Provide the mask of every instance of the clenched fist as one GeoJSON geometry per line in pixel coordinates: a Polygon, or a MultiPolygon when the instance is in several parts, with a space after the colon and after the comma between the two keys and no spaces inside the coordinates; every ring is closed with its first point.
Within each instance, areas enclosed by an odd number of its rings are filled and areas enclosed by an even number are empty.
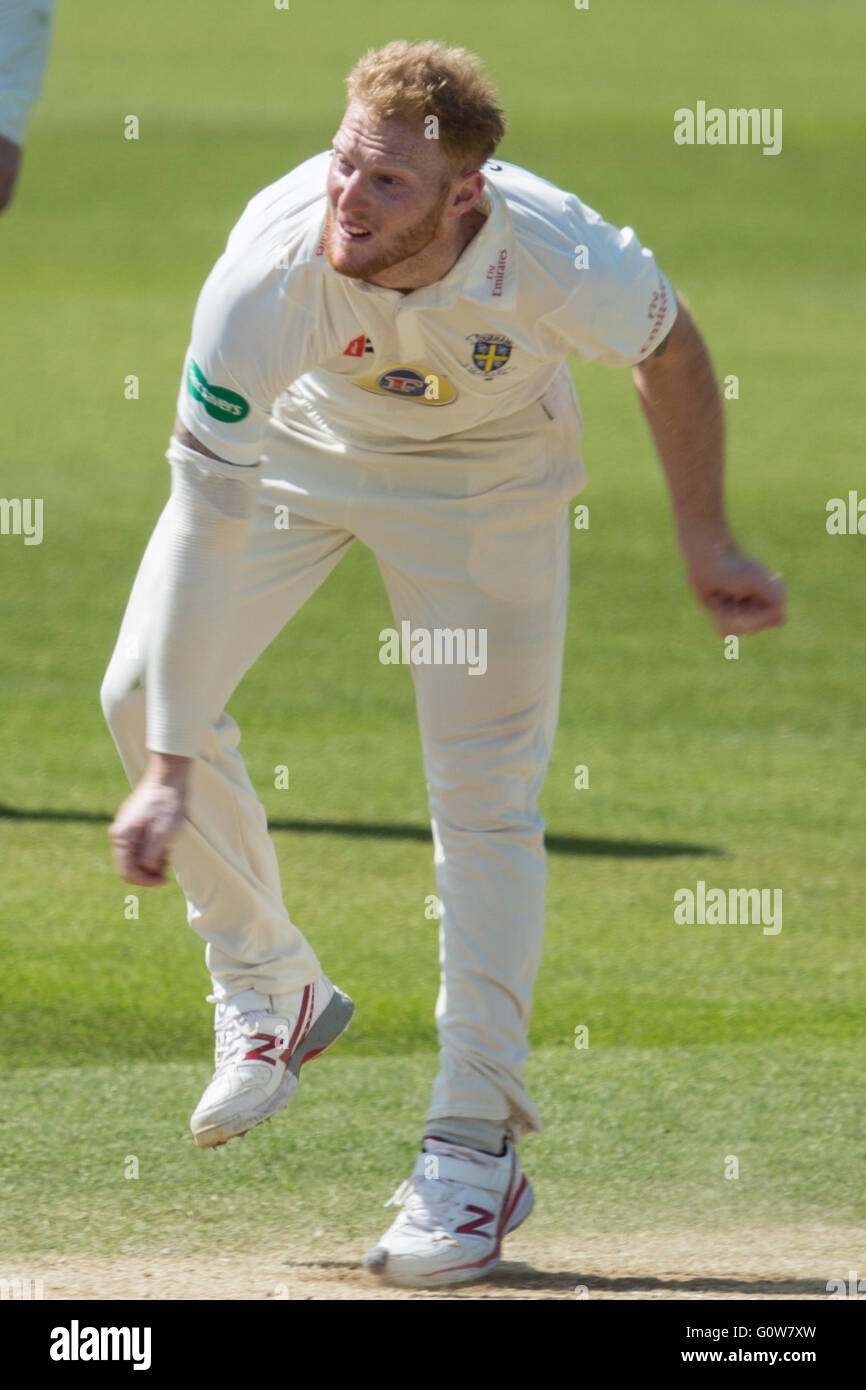
{"type": "Polygon", "coordinates": [[[719,636],[753,634],[785,623],[785,588],[780,576],[771,574],[763,565],[743,553],[732,542],[722,546],[687,555],[686,566],[691,588],[697,598],[713,617],[719,636]]]}
{"type": "Polygon", "coordinates": [[[120,807],[108,832],[112,844],[117,871],[128,883],[140,886],[154,886],[164,883],[171,845],[184,819],[190,759],[151,753],[148,769],[136,788],[120,807]]]}

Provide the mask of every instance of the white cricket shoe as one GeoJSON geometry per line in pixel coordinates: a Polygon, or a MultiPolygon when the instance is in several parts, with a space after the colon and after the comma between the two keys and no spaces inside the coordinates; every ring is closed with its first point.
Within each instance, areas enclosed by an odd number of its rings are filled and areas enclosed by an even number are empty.
{"type": "Polygon", "coordinates": [[[364,1256],[364,1267],[385,1282],[407,1287],[426,1288],[470,1282],[483,1277],[499,1263],[503,1237],[523,1222],[533,1209],[533,1193],[510,1140],[502,1157],[428,1138],[411,1175],[385,1205],[401,1205],[402,1211],[379,1243],[364,1256]]]}
{"type": "Polygon", "coordinates": [[[289,1099],[296,1088],[301,1065],[333,1044],[348,1026],[354,1012],[354,1002],[324,978],[291,995],[267,996],[249,989],[215,1006],[215,1073],[189,1123],[198,1147],[217,1147],[273,1116],[289,1099]]]}

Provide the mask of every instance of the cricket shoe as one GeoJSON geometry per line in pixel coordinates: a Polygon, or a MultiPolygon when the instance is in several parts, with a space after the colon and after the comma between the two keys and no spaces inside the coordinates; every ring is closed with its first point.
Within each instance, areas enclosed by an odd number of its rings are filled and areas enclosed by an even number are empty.
{"type": "Polygon", "coordinates": [[[217,1147],[273,1116],[290,1098],[297,1086],[301,1065],[328,1049],[346,1029],[355,1010],[353,1002],[324,977],[291,995],[268,996],[249,989],[215,1006],[215,1073],[189,1124],[199,1148],[217,1147]]]}
{"type": "Polygon", "coordinates": [[[513,1144],[507,1140],[505,1154],[499,1157],[428,1137],[410,1178],[403,1183],[385,1205],[400,1205],[400,1213],[380,1242],[364,1256],[364,1268],[387,1283],[408,1287],[427,1288],[470,1282],[484,1277],[499,1263],[502,1239],[528,1217],[533,1207],[533,1191],[520,1166],[513,1144]]]}

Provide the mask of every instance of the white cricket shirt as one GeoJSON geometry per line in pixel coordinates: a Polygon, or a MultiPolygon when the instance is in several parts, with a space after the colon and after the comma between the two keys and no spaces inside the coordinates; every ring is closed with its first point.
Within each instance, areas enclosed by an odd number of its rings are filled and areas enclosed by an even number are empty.
{"type": "Polygon", "coordinates": [[[177,408],[184,425],[210,450],[233,465],[256,464],[271,413],[285,422],[305,415],[339,439],[394,453],[404,441],[433,441],[515,413],[544,395],[569,355],[614,366],[636,365],[657,347],[675,321],[677,306],[673,288],[631,229],[612,226],[573,195],[522,168],[495,159],[482,167],[493,211],[447,275],[436,283],[405,294],[341,275],[332,269],[324,248],[328,151],[311,158],[252,198],[198,297],[177,408]]]}

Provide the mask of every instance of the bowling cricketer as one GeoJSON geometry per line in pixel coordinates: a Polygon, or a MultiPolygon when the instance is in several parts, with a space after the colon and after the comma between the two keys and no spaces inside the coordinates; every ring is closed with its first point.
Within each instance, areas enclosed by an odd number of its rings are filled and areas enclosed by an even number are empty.
{"type": "Polygon", "coordinates": [[[413,676],[429,795],[440,918],[439,1065],[415,1170],[393,1195],[397,1218],[363,1262],[373,1277],[416,1288],[473,1281],[498,1263],[503,1238],[530,1214],[534,1195],[517,1157],[517,1143],[542,1122],[523,1080],[531,1000],[544,935],[545,855],[538,801],[557,721],[569,575],[569,502],[585,483],[580,456],[581,415],[566,359],[630,368],[663,468],[688,581],[721,635],[754,633],[785,621],[782,582],[738,549],[723,504],[723,416],[712,364],[690,313],[632,228],[615,228],[577,198],[529,170],[493,159],[505,127],[496,92],[472,54],[432,42],[395,41],[361,59],[347,78],[348,103],[330,150],[310,158],[251,199],[198,298],[169,450],[172,492],[142,560],[103,687],[103,707],[133,789],[109,831],[119,872],[132,885],[162,884],[170,860],[186,897],[190,925],[205,941],[215,1006],[216,1070],[190,1122],[199,1146],[217,1146],[271,1117],[293,1094],[302,1064],[330,1046],[348,1025],[354,1005],[331,981],[284,904],[277,858],[225,704],[246,672],[357,539],[374,551],[413,676]]]}

